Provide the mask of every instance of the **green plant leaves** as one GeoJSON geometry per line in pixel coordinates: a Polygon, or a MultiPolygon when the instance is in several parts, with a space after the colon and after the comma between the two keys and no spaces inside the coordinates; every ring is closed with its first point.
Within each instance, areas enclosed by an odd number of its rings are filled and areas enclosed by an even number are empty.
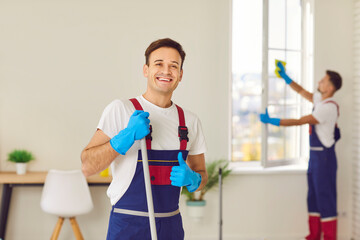
{"type": "Polygon", "coordinates": [[[205,193],[214,187],[218,185],[219,179],[219,168],[222,168],[222,178],[224,181],[224,178],[228,176],[232,170],[228,168],[229,166],[229,162],[230,161],[221,159],[219,160],[214,161],[207,163],[206,162],[206,167],[208,175],[208,179],[207,183],[201,191],[200,193],[200,197],[197,199],[195,198],[195,194],[188,191],[186,187],[183,187],[182,190],[181,194],[186,195],[187,199],[187,200],[194,201],[199,201],[203,200],[203,197],[205,193]]]}
{"type": "Polygon", "coordinates": [[[17,163],[26,163],[34,159],[34,156],[29,152],[25,150],[15,150],[8,154],[8,161],[9,161],[17,163]]]}

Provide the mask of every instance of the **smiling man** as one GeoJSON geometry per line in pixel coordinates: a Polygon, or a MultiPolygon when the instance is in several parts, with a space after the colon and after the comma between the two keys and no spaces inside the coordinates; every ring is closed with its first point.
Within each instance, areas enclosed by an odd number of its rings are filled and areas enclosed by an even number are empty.
{"type": "Polygon", "coordinates": [[[139,140],[145,137],[147,146],[157,234],[159,240],[184,240],[184,234],[179,207],[179,200],[181,187],[186,187],[191,192],[202,189],[207,181],[207,175],[204,154],[206,150],[205,142],[200,121],[194,114],[180,107],[172,102],[172,94],[182,79],[185,54],[180,44],[169,38],[165,38],[152,42],[145,52],[146,63],[143,67],[143,74],[147,79],[147,89],[143,95],[127,100],[115,100],[106,107],[102,115],[95,133],[90,142],[81,153],[82,169],[85,176],[89,176],[99,172],[111,165],[113,179],[108,189],[107,194],[112,205],[110,216],[107,240],[151,239],[140,146],[139,140]]]}

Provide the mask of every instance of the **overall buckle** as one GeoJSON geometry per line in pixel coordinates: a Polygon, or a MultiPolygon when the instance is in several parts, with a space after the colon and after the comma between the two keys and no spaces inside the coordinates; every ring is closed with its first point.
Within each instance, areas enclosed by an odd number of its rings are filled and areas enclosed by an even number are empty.
{"type": "Polygon", "coordinates": [[[188,134],[188,128],[185,126],[179,126],[178,129],[178,134],[180,141],[185,140],[188,142],[189,141],[188,134]]]}
{"type": "Polygon", "coordinates": [[[145,140],[152,140],[152,135],[151,137],[152,129],[152,125],[150,125],[149,128],[150,132],[149,133],[145,138],[147,139],[145,140]]]}

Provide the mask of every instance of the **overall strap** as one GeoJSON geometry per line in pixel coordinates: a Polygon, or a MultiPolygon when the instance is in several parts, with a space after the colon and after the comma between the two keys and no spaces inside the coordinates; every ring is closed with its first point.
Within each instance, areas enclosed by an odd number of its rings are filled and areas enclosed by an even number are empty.
{"type": "MultiPolygon", "coordinates": [[[[187,146],[187,142],[189,141],[188,134],[188,128],[186,127],[185,118],[184,112],[182,108],[175,104],[178,112],[179,120],[178,135],[180,143],[180,150],[186,150],[187,146]]],[[[146,137],[146,141],[147,149],[150,150],[151,148],[151,141],[152,139],[151,134],[152,130],[152,126],[150,124],[150,132],[146,137]]],[[[129,99],[133,104],[136,110],[143,110],[142,106],[136,98],[129,99]]]]}
{"type": "Polygon", "coordinates": [[[179,121],[178,134],[180,142],[180,150],[186,150],[187,144],[188,140],[189,142],[188,133],[188,128],[186,127],[185,120],[184,112],[182,108],[177,105],[176,105],[178,112],[179,117],[179,121]]]}
{"type": "MultiPolygon", "coordinates": [[[[152,127],[150,124],[150,133],[145,137],[146,139],[146,145],[148,150],[151,150],[151,143],[152,139],[151,135],[152,131],[152,127]]],[[[133,104],[136,110],[143,110],[143,109],[141,105],[137,99],[135,98],[131,98],[133,99],[129,99],[133,104]]]]}
{"type": "Polygon", "coordinates": [[[133,104],[136,110],[143,110],[142,106],[141,105],[136,98],[131,98],[133,99],[129,99],[133,104]]]}
{"type": "Polygon", "coordinates": [[[332,103],[336,105],[337,108],[338,118],[340,114],[339,110],[339,106],[335,101],[331,100],[324,102],[324,104],[328,103],[332,103]]]}

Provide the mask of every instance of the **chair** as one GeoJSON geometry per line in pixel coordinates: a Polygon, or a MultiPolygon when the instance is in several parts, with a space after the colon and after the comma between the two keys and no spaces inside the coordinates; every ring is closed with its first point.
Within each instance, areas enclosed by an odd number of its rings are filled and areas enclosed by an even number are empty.
{"type": "Polygon", "coordinates": [[[90,212],[93,208],[93,204],[87,182],[84,176],[80,170],[63,171],[57,170],[50,170],[47,175],[44,186],[41,198],[41,207],[43,211],[52,214],[57,215],[59,218],[52,235],[51,240],[56,240],[58,237],[65,218],[69,218],[75,236],[77,240],[84,240],[76,220],[75,217],[76,216],[90,212]]]}

